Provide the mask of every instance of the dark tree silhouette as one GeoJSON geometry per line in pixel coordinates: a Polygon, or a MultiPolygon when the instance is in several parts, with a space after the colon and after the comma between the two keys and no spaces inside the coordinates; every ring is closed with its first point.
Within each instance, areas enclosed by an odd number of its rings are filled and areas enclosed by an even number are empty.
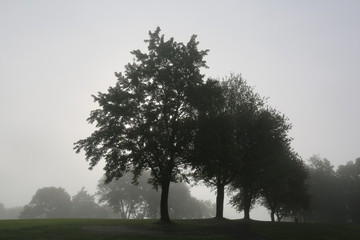
{"type": "Polygon", "coordinates": [[[262,204],[269,209],[272,221],[275,221],[275,215],[277,216],[277,220],[280,221],[283,217],[296,216],[303,211],[308,210],[310,197],[309,197],[307,185],[305,183],[308,176],[304,163],[296,153],[288,147],[280,146],[272,148],[275,150],[271,164],[267,164],[264,172],[265,172],[261,189],[262,204]]]}
{"type": "Polygon", "coordinates": [[[193,117],[194,112],[190,97],[192,90],[203,83],[203,77],[200,73],[200,69],[206,66],[203,58],[208,52],[198,50],[198,43],[193,35],[187,44],[178,43],[172,38],[165,41],[164,36],[160,36],[160,27],[153,32],[149,32],[149,39],[145,41],[148,45],[148,52],[144,53],[139,50],[132,51],[135,61],[126,65],[124,74],[116,73],[118,80],[115,87],[110,87],[107,93],[98,93],[93,99],[100,105],[99,109],[92,111],[88,120],[91,123],[95,123],[97,128],[91,136],[75,143],[75,148],[77,152],[84,150],[87,159],[90,163],[90,168],[94,167],[101,159],[105,159],[105,167],[107,182],[120,177],[128,171],[132,171],[135,179],[145,170],[150,169],[152,176],[152,184],[156,187],[161,186],[160,215],[161,222],[170,222],[168,207],[168,198],[170,183],[175,182],[182,177],[182,169],[186,167],[185,160],[193,134],[188,128],[189,122],[193,117]]]}
{"type": "MultiPolygon", "coordinates": [[[[269,184],[271,186],[276,185],[276,182],[269,182],[268,177],[276,173],[278,160],[284,152],[281,148],[288,149],[291,139],[286,135],[291,126],[287,121],[287,119],[277,111],[269,107],[262,107],[252,114],[243,129],[242,138],[245,153],[242,158],[240,172],[232,183],[231,189],[237,193],[232,198],[231,203],[236,207],[238,211],[244,211],[244,219],[250,219],[250,210],[255,202],[261,195],[261,190],[269,184]]],[[[268,191],[271,187],[267,187],[268,191]]]]}
{"type": "Polygon", "coordinates": [[[340,183],[340,187],[343,191],[344,195],[344,199],[346,207],[348,219],[345,220],[356,223],[360,223],[360,158],[358,158],[353,162],[352,160],[345,165],[340,165],[337,171],[337,175],[339,179],[340,183]]]}
{"type": "Polygon", "coordinates": [[[217,189],[216,207],[216,218],[223,219],[223,211],[225,187],[234,180],[239,173],[242,163],[242,159],[245,153],[244,151],[247,138],[246,128],[251,120],[251,116],[263,105],[263,101],[258,94],[254,93],[252,88],[248,86],[245,80],[239,75],[232,74],[228,77],[224,78],[221,83],[215,80],[210,80],[201,89],[202,94],[198,94],[197,103],[199,112],[197,132],[194,143],[193,159],[192,164],[195,169],[194,174],[195,179],[204,181],[208,185],[217,189]]]}

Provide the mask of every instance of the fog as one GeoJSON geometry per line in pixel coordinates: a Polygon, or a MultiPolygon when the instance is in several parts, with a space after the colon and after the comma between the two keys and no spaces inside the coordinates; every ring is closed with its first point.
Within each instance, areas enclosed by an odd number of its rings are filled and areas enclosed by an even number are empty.
{"type": "MultiPolygon", "coordinates": [[[[174,37],[176,41],[187,42],[192,34],[198,34],[199,48],[211,50],[205,59],[209,68],[204,73],[208,77],[222,77],[231,73],[240,73],[262,96],[269,97],[269,104],[285,114],[292,124],[293,147],[305,161],[315,153],[328,159],[336,166],[359,158],[360,114],[358,110],[360,83],[359,79],[360,73],[360,1],[352,1],[187,1],[174,2],[166,1],[92,1],[0,0],[0,110],[0,202],[7,207],[23,206],[29,202],[37,189],[48,186],[64,187],[72,196],[84,186],[90,194],[95,192],[97,182],[103,174],[103,162],[90,172],[83,154],[75,154],[73,147],[74,142],[89,135],[95,129],[85,122],[91,110],[97,107],[90,96],[100,91],[105,91],[117,81],[113,73],[124,71],[123,66],[132,61],[131,50],[144,49],[148,31],[160,26],[165,37],[174,37]]],[[[215,201],[214,193],[201,186],[192,190],[193,195],[200,199],[215,201]]],[[[251,213],[254,219],[269,219],[266,211],[257,209],[251,213]]],[[[225,217],[240,217],[229,207],[225,207],[225,217]]]]}

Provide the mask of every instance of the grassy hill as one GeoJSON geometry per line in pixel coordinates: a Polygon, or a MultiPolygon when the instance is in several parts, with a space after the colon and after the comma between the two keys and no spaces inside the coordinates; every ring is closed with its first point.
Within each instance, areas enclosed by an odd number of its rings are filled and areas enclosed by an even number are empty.
{"type": "Polygon", "coordinates": [[[268,239],[277,240],[288,239],[301,240],[305,239],[328,240],[356,240],[360,239],[360,225],[310,224],[278,223],[260,222],[254,221],[250,222],[246,222],[239,220],[231,220],[217,221],[212,219],[200,220],[176,220],[172,225],[164,225],[156,223],[154,220],[125,220],[103,219],[35,219],[31,220],[0,220],[0,239],[47,240],[47,239],[68,240],[83,239],[96,240],[124,239],[128,240],[143,239],[147,240],[158,239],[163,240],[167,239],[204,240],[229,240],[234,239],[263,240],[268,239]]]}

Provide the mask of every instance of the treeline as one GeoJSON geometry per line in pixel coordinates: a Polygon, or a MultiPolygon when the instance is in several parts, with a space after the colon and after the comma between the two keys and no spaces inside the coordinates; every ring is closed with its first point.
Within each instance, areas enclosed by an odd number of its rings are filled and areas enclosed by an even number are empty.
{"type": "Polygon", "coordinates": [[[304,221],[311,222],[324,222],[345,223],[347,222],[360,223],[360,158],[349,162],[345,165],[341,165],[335,170],[330,161],[324,158],[323,159],[316,155],[310,158],[308,168],[309,177],[307,181],[311,198],[309,210],[300,215],[304,221]]]}
{"type": "Polygon", "coordinates": [[[0,203],[0,219],[15,219],[19,218],[20,213],[23,209],[23,207],[18,207],[6,208],[4,204],[2,203],[0,203]]]}
{"type": "Polygon", "coordinates": [[[190,180],[201,181],[216,190],[216,218],[223,219],[223,213],[225,189],[228,188],[234,195],[231,201],[236,208],[243,211],[246,219],[250,219],[250,210],[259,199],[270,209],[272,218],[276,215],[280,218],[291,215],[307,207],[308,203],[308,196],[305,182],[307,174],[303,161],[291,147],[291,139],[288,135],[291,125],[283,114],[267,104],[265,99],[255,92],[240,75],[233,74],[222,79],[205,79],[200,70],[207,67],[204,58],[209,50],[199,50],[196,36],[192,36],[189,42],[185,44],[176,42],[173,38],[165,40],[158,27],[154,32],[149,32],[149,39],[145,40],[148,45],[148,52],[132,51],[134,61],[126,65],[124,73],[116,73],[117,83],[105,93],[100,93],[93,97],[99,108],[91,112],[87,122],[95,124],[96,129],[90,136],[75,143],[76,152],[84,151],[91,169],[101,160],[105,160],[106,182],[110,182],[130,172],[135,183],[144,171],[150,171],[149,183],[161,190],[160,199],[160,221],[170,222],[169,196],[171,183],[190,180]]]}
{"type": "MultiPolygon", "coordinates": [[[[159,208],[158,201],[161,195],[146,182],[150,176],[148,172],[145,172],[136,185],[132,184],[132,178],[130,174],[125,175],[121,179],[105,184],[102,178],[97,185],[98,190],[95,195],[91,195],[83,188],[75,195],[71,197],[62,187],[45,187],[38,190],[32,198],[30,202],[22,208],[17,208],[17,216],[13,215],[2,216],[1,205],[0,206],[0,218],[101,218],[119,218],[128,219],[159,218],[159,208]]],[[[175,219],[209,218],[213,216],[215,211],[215,206],[209,201],[205,201],[199,200],[191,196],[188,186],[184,183],[177,183],[172,187],[171,196],[169,200],[169,205],[171,217],[175,219]]]]}

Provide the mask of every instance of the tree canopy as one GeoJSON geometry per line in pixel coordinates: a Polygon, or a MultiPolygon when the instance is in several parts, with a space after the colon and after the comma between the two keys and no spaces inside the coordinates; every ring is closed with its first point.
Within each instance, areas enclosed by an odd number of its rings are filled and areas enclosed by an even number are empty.
{"type": "Polygon", "coordinates": [[[86,157],[90,162],[90,167],[94,167],[101,159],[105,159],[105,167],[107,182],[120,177],[126,172],[131,171],[136,179],[144,170],[151,169],[152,182],[155,187],[160,186],[162,191],[161,204],[161,220],[166,222],[170,221],[167,204],[170,182],[175,182],[182,177],[182,171],[186,166],[185,158],[191,143],[191,131],[187,128],[194,113],[191,98],[193,90],[203,82],[203,76],[200,72],[201,68],[206,67],[203,57],[207,54],[207,50],[198,50],[198,43],[194,34],[187,44],[179,43],[172,38],[165,40],[164,36],[160,34],[160,27],[153,32],[149,32],[149,39],[144,42],[148,44],[148,51],[143,53],[139,50],[132,51],[135,61],[125,66],[124,74],[116,72],[117,82],[114,87],[110,87],[107,93],[98,93],[93,100],[98,103],[100,108],[91,112],[88,123],[95,123],[97,129],[88,137],[75,143],[75,148],[77,152],[84,150],[86,157]]]}
{"type": "Polygon", "coordinates": [[[69,194],[63,188],[59,187],[60,188],[52,187],[45,187],[38,190],[32,198],[29,204],[25,205],[24,209],[20,214],[20,218],[67,218],[71,216],[71,198],[69,194]]]}
{"type": "MultiPolygon", "coordinates": [[[[291,126],[285,117],[271,107],[266,106],[265,102],[241,76],[233,74],[221,80],[209,79],[205,82],[200,70],[207,67],[204,58],[207,54],[208,50],[199,50],[195,35],[192,36],[187,44],[177,42],[172,38],[165,40],[158,27],[154,32],[149,31],[149,39],[145,40],[147,51],[135,50],[131,52],[134,57],[133,62],[126,65],[123,73],[115,73],[118,82],[105,93],[99,93],[93,97],[99,108],[91,112],[87,122],[96,126],[96,130],[88,137],[77,141],[74,148],[77,152],[83,151],[91,169],[95,167],[101,159],[105,159],[105,184],[118,179],[131,172],[133,178],[125,180],[136,184],[143,171],[150,171],[151,177],[149,181],[155,189],[161,187],[160,208],[160,221],[170,222],[168,199],[169,199],[170,183],[188,179],[189,171],[196,180],[205,182],[217,189],[217,218],[223,218],[223,206],[225,187],[231,183],[233,191],[238,191],[240,202],[232,201],[245,209],[245,217],[249,217],[249,211],[252,202],[265,192],[266,171],[274,171],[276,163],[280,159],[291,159],[289,146],[291,139],[286,135],[291,126]],[[285,153],[280,146],[289,151],[285,153]],[[277,149],[284,155],[278,154],[277,149]]],[[[133,215],[130,205],[126,207],[118,206],[118,210],[128,217],[133,215]]],[[[143,201],[136,190],[126,194],[133,194],[139,203],[143,201]]],[[[133,206],[135,209],[142,208],[142,204],[133,206]]],[[[128,199],[125,193],[121,199],[128,199]]],[[[275,180],[272,184],[281,184],[275,180]]]]}
{"type": "Polygon", "coordinates": [[[217,80],[208,80],[206,84],[201,88],[202,92],[198,97],[199,101],[197,103],[199,113],[197,124],[197,131],[194,143],[193,157],[192,161],[195,179],[201,180],[217,190],[217,205],[216,218],[223,219],[224,192],[225,186],[231,183],[240,172],[243,165],[243,159],[245,152],[248,137],[247,133],[249,124],[256,113],[264,104],[260,96],[254,92],[252,88],[248,86],[246,81],[239,75],[232,74],[228,77],[224,77],[221,81],[217,80]]]}
{"type": "Polygon", "coordinates": [[[354,161],[351,161],[344,165],[341,165],[335,170],[328,159],[322,157],[315,155],[309,159],[308,170],[309,168],[309,177],[308,181],[309,189],[309,194],[311,195],[310,208],[304,215],[304,216],[307,221],[321,222],[346,223],[347,222],[360,223],[360,158],[358,158],[354,161]]]}

